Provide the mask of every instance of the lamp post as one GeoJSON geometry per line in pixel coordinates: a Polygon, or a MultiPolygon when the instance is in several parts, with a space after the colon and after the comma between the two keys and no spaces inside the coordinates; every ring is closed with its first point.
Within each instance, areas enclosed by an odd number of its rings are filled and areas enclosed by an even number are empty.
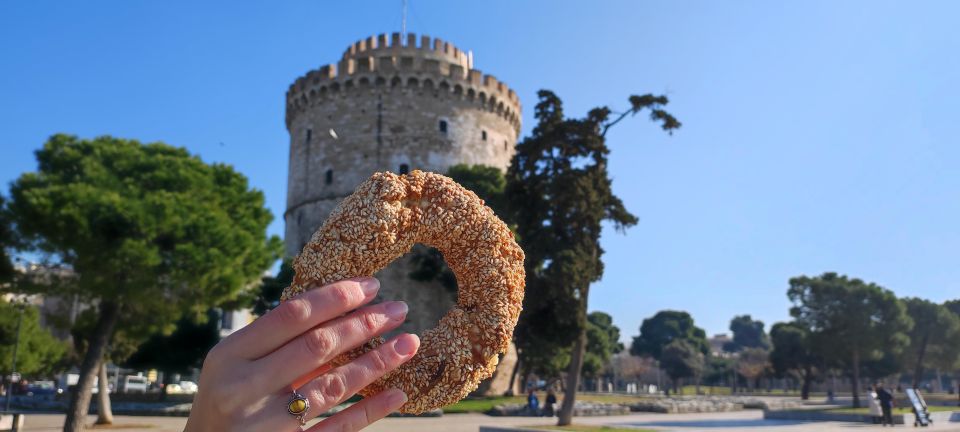
{"type": "Polygon", "coordinates": [[[13,390],[13,378],[16,374],[16,364],[23,316],[26,303],[25,299],[21,302],[14,302],[19,312],[12,362],[11,372],[9,384],[7,391],[7,394],[5,406],[5,411],[9,413],[13,390]]]}

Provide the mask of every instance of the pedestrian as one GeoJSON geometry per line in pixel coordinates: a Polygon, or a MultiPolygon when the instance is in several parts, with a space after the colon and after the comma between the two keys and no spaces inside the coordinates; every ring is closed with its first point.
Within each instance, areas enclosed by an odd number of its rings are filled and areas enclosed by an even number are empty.
{"type": "Polygon", "coordinates": [[[881,423],[884,427],[888,424],[893,427],[892,410],[894,403],[894,398],[892,394],[884,388],[882,384],[878,384],[876,392],[882,412],[882,418],[881,423]]]}
{"type": "Polygon", "coordinates": [[[537,415],[539,412],[539,400],[534,391],[531,387],[528,392],[527,403],[527,408],[529,412],[533,415],[537,415]]]}
{"type": "Polygon", "coordinates": [[[881,422],[882,416],[882,410],[878,399],[878,395],[873,386],[867,387],[867,392],[869,411],[871,418],[873,424],[877,424],[881,422]]]}
{"type": "Polygon", "coordinates": [[[544,416],[551,417],[555,416],[555,409],[557,401],[556,395],[552,389],[549,389],[545,400],[544,411],[544,416]]]}

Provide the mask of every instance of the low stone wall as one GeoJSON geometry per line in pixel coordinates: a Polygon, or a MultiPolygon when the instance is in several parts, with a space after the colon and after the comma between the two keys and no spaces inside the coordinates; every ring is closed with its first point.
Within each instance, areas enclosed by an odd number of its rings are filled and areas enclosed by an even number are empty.
{"type": "MultiPolygon", "coordinates": [[[[575,404],[573,415],[578,417],[601,416],[625,415],[630,413],[630,409],[626,406],[617,404],[606,404],[577,401],[575,404]]],[[[541,412],[532,412],[523,404],[504,404],[496,406],[486,413],[493,416],[528,416],[533,417],[540,416],[541,412]]]]}
{"type": "Polygon", "coordinates": [[[676,396],[668,397],[651,398],[629,404],[631,411],[638,412],[677,413],[722,412],[739,411],[745,409],[758,409],[771,410],[794,409],[802,407],[802,402],[796,400],[783,398],[762,398],[733,396],[676,396]]]}
{"type": "Polygon", "coordinates": [[[674,399],[653,399],[646,401],[637,402],[629,405],[630,411],[636,412],[679,413],[718,412],[740,411],[744,409],[743,404],[731,401],[716,399],[703,400],[689,399],[674,399]]]}

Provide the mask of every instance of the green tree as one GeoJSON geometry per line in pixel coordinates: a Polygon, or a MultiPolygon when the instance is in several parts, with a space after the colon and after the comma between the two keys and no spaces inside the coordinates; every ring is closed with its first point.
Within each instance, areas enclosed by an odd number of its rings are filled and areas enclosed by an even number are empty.
{"type": "Polygon", "coordinates": [[[11,258],[9,254],[9,250],[14,247],[14,233],[11,227],[10,215],[7,210],[4,197],[0,194],[0,285],[9,282],[15,274],[11,258]]]}
{"type": "Polygon", "coordinates": [[[261,278],[261,283],[257,289],[257,294],[251,300],[254,314],[261,316],[278,305],[283,290],[291,284],[295,273],[292,266],[292,259],[287,258],[283,260],[276,276],[269,276],[261,278]]]}
{"type": "Polygon", "coordinates": [[[960,317],[960,299],[956,299],[958,300],[954,300],[946,301],[944,304],[945,307],[956,315],[960,317]]]}
{"type": "Polygon", "coordinates": [[[195,368],[199,368],[210,349],[219,341],[219,326],[220,312],[216,309],[209,309],[203,317],[185,316],[179,319],[174,330],[168,334],[161,333],[155,334],[137,348],[125,362],[125,366],[137,369],[156,369],[164,372],[167,379],[174,373],[186,374],[195,368]]]}
{"type": "MultiPolygon", "coordinates": [[[[960,335],[956,335],[958,342],[947,346],[945,350],[934,355],[936,364],[945,370],[954,371],[954,380],[960,380],[960,335]]],[[[960,320],[960,299],[945,301],[944,306],[954,314],[960,320]]],[[[960,385],[957,386],[958,395],[960,395],[960,385]]]]}
{"type": "Polygon", "coordinates": [[[866,359],[861,362],[861,376],[866,377],[870,383],[880,381],[887,377],[901,372],[904,368],[901,355],[886,351],[882,351],[876,356],[866,359]]]}
{"type": "Polygon", "coordinates": [[[207,164],[183,149],[159,143],[148,144],[105,136],[86,141],[70,135],[54,135],[36,154],[39,170],[21,175],[12,185],[10,207],[14,222],[31,249],[50,254],[76,273],[75,283],[36,288],[48,296],[75,296],[97,310],[96,323],[83,358],[77,390],[71,396],[64,431],[81,431],[90,399],[92,382],[118,324],[135,336],[150,333],[139,328],[161,328],[170,325],[186,312],[201,313],[211,306],[234,298],[278,256],[281,240],[264,234],[272,218],[261,192],[250,188],[245,177],[224,164],[207,164]]]}
{"type": "Polygon", "coordinates": [[[790,312],[799,324],[810,331],[812,343],[819,346],[828,358],[844,364],[851,373],[854,408],[860,406],[859,389],[862,361],[879,358],[884,351],[899,353],[908,342],[904,333],[913,326],[903,304],[892,292],[877,285],[834,273],[825,273],[817,277],[800,276],[790,279],[788,296],[793,304],[790,312]]]}
{"type": "Polygon", "coordinates": [[[693,377],[699,377],[703,371],[704,363],[704,354],[696,347],[687,341],[682,339],[676,339],[669,343],[662,349],[660,362],[660,366],[671,380],[673,390],[676,395],[680,393],[679,379],[693,377]]]}
{"type": "Polygon", "coordinates": [[[769,338],[765,331],[763,322],[758,320],[753,320],[750,315],[741,315],[735,317],[731,320],[729,328],[733,335],[732,341],[725,344],[723,350],[730,352],[737,352],[747,348],[755,348],[770,349],[770,343],[769,338]]]}
{"type": "Polygon", "coordinates": [[[11,372],[11,361],[16,343],[18,322],[21,313],[23,314],[20,326],[19,347],[17,353],[17,372],[26,377],[45,377],[57,373],[63,365],[62,360],[68,350],[66,344],[56,338],[40,325],[40,313],[36,306],[11,303],[5,300],[0,299],[0,376],[7,377],[11,372]]]}
{"type": "Polygon", "coordinates": [[[818,366],[822,363],[819,355],[817,355],[811,342],[809,329],[798,323],[789,322],[787,323],[775,323],[771,329],[770,334],[773,348],[770,354],[770,363],[776,375],[781,376],[792,374],[798,377],[802,381],[801,392],[801,400],[808,400],[811,386],[818,366]]]}
{"type": "Polygon", "coordinates": [[[484,200],[485,204],[493,210],[496,215],[509,224],[510,218],[508,213],[505,193],[506,179],[502,170],[491,166],[479,165],[457,164],[449,168],[447,175],[454,180],[484,200]]]}
{"type": "Polygon", "coordinates": [[[705,331],[695,325],[693,318],[685,311],[662,310],[657,313],[652,317],[645,319],[641,324],[639,336],[634,337],[630,351],[633,356],[649,355],[656,359],[661,360],[662,349],[675,340],[684,340],[703,354],[708,354],[710,350],[705,331]]]}
{"type": "Polygon", "coordinates": [[[613,324],[612,317],[605,312],[595,311],[588,314],[587,343],[582,372],[584,376],[595,378],[599,376],[607,365],[612,355],[618,353],[624,349],[623,344],[619,342],[620,336],[620,329],[613,324]]]}
{"type": "Polygon", "coordinates": [[[906,307],[907,314],[913,319],[914,326],[907,334],[910,343],[905,351],[904,360],[907,366],[913,368],[913,387],[917,388],[924,373],[925,364],[930,362],[930,354],[950,349],[947,345],[956,343],[956,334],[960,332],[960,319],[944,306],[924,299],[910,297],[902,300],[906,307]]]}
{"type": "Polygon", "coordinates": [[[612,111],[606,107],[594,108],[583,118],[564,118],[561,99],[550,91],[540,90],[534,114],[538,122],[531,135],[518,144],[507,175],[507,198],[521,245],[526,253],[527,291],[523,308],[540,312],[545,308],[553,308],[559,313],[569,314],[564,320],[532,322],[521,314],[522,337],[535,335],[559,345],[573,345],[563,403],[558,418],[558,425],[570,424],[587,340],[587,310],[590,284],[603,276],[602,251],[599,242],[603,221],[611,222],[621,232],[638,221],[613,193],[607,167],[609,151],[604,136],[617,123],[644,110],[650,110],[652,119],[668,132],[680,127],[680,123],[661,107],[669,102],[665,96],[630,96],[628,109],[611,119],[612,111]],[[543,300],[555,300],[555,304],[543,305],[543,300]],[[569,333],[555,331],[557,324],[569,333]],[[553,295],[545,295],[543,291],[553,291],[553,295]]]}
{"type": "Polygon", "coordinates": [[[735,367],[734,359],[728,357],[714,356],[708,356],[704,366],[703,379],[703,383],[710,386],[719,386],[726,382],[730,379],[735,367]]]}
{"type": "Polygon", "coordinates": [[[768,351],[762,348],[743,348],[740,351],[735,362],[735,368],[738,374],[745,378],[750,390],[756,390],[756,381],[766,372],[770,365],[768,351]]]}

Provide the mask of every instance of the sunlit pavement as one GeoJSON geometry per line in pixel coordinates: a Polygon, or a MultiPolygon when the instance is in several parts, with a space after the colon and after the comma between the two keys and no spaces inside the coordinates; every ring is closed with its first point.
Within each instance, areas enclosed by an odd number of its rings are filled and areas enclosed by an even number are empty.
{"type": "MultiPolygon", "coordinates": [[[[669,431],[748,431],[752,432],[775,431],[838,431],[871,429],[886,430],[877,425],[835,422],[802,422],[763,420],[761,411],[751,410],[731,413],[663,414],[639,414],[624,416],[575,418],[577,424],[614,425],[669,431]]],[[[411,432],[432,431],[455,432],[477,432],[480,425],[497,426],[526,426],[551,424],[556,420],[547,418],[494,417],[477,414],[457,414],[434,418],[388,418],[366,429],[371,432],[411,432]]],[[[155,432],[182,432],[187,419],[176,417],[148,417],[116,416],[113,430],[155,432]]],[[[25,431],[62,431],[64,416],[55,414],[28,414],[25,431]]],[[[940,423],[923,430],[960,431],[960,423],[940,423]]],[[[897,429],[904,428],[913,429],[912,425],[907,426],[897,425],[897,429]]],[[[90,416],[89,423],[93,422],[96,417],[90,416]]]]}

